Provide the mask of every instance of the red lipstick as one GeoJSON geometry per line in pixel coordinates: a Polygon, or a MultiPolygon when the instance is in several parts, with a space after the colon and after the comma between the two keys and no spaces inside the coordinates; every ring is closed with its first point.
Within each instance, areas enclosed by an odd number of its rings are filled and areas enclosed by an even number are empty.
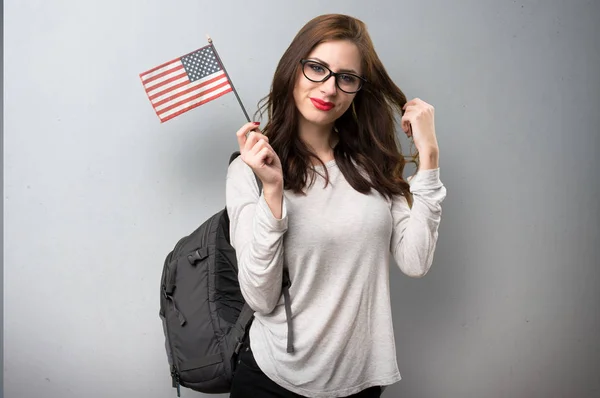
{"type": "Polygon", "coordinates": [[[319,99],[315,98],[310,98],[311,101],[316,108],[323,111],[327,111],[331,110],[334,106],[336,104],[329,102],[323,101],[319,99]]]}

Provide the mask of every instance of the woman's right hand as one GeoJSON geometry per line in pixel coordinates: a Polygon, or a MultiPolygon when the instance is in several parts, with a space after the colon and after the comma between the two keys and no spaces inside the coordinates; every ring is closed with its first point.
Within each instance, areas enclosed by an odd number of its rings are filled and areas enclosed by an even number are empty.
{"type": "Polygon", "coordinates": [[[267,190],[271,190],[270,188],[281,189],[283,185],[283,175],[281,161],[269,143],[268,137],[262,134],[258,128],[258,123],[254,123],[250,122],[242,126],[236,133],[242,159],[255,173],[259,177],[263,184],[263,189],[267,190]]]}

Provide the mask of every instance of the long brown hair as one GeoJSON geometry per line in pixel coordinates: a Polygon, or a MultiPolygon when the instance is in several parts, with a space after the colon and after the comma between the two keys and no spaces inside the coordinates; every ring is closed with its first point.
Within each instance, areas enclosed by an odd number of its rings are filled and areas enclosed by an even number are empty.
{"type": "Polygon", "coordinates": [[[334,123],[340,140],[334,149],[334,156],[339,169],[352,187],[362,193],[368,193],[372,188],[390,199],[393,195],[403,195],[412,204],[408,183],[403,179],[403,171],[406,163],[396,136],[394,110],[401,114],[407,99],[397,85],[392,81],[375,51],[371,39],[363,22],[352,17],[338,14],[330,14],[317,17],[308,22],[297,34],[283,55],[276,69],[269,94],[258,103],[261,115],[267,107],[269,119],[263,130],[282,163],[285,189],[289,189],[297,193],[302,193],[310,178],[310,185],[315,181],[311,157],[324,164],[300,139],[298,133],[298,115],[293,96],[294,85],[299,74],[300,60],[308,55],[314,47],[325,41],[348,40],[356,44],[362,57],[363,76],[368,81],[356,95],[353,105],[334,123]],[[366,172],[368,179],[358,170],[357,165],[366,172]]]}

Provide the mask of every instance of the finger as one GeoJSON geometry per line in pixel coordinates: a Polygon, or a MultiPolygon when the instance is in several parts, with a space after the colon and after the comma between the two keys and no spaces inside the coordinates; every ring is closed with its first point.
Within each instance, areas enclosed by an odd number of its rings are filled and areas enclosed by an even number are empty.
{"type": "Polygon", "coordinates": [[[247,132],[255,125],[252,123],[247,123],[242,126],[236,133],[237,141],[241,152],[244,148],[247,140],[247,132]]]}
{"type": "MultiPolygon", "coordinates": [[[[255,143],[252,146],[247,153],[251,156],[256,156],[262,149],[266,147],[267,144],[266,139],[261,139],[260,136],[257,140],[255,134],[252,138],[253,140],[256,139],[255,143]]],[[[256,133],[251,133],[254,134],[256,133]]]]}
{"type": "Polygon", "coordinates": [[[258,156],[260,160],[261,166],[262,164],[271,165],[273,162],[273,151],[266,147],[263,147],[258,154],[258,156]]]}
{"type": "Polygon", "coordinates": [[[264,142],[264,146],[270,150],[274,155],[275,153],[275,152],[272,146],[269,144],[268,139],[268,137],[264,137],[267,138],[266,142],[265,140],[264,142]]]}
{"type": "Polygon", "coordinates": [[[245,151],[251,151],[254,146],[260,141],[264,141],[268,142],[268,138],[259,131],[257,130],[252,130],[247,133],[247,136],[244,148],[245,151]]]}
{"type": "Polygon", "coordinates": [[[237,140],[241,151],[243,149],[246,143],[248,132],[252,130],[253,129],[257,128],[258,124],[258,122],[250,122],[245,124],[236,132],[237,140]]]}
{"type": "Polygon", "coordinates": [[[254,146],[260,139],[260,137],[261,133],[257,130],[251,130],[246,132],[246,140],[245,145],[244,147],[245,151],[250,151],[254,146]]]}
{"type": "Polygon", "coordinates": [[[273,148],[267,141],[263,140],[262,140],[257,143],[253,149],[254,153],[259,157],[262,150],[265,148],[269,151],[269,155],[268,159],[269,161],[269,165],[276,161],[278,159],[276,153],[273,148]]]}
{"type": "Polygon", "coordinates": [[[407,121],[403,124],[402,128],[408,138],[409,136],[409,138],[413,136],[412,127],[412,126],[409,121],[407,121]]]}
{"type": "Polygon", "coordinates": [[[246,123],[236,132],[236,136],[240,147],[241,149],[244,146],[247,138],[247,133],[251,128],[255,127],[254,123],[246,123]]]}
{"type": "Polygon", "coordinates": [[[425,102],[421,99],[417,97],[416,97],[407,102],[408,105],[419,105],[424,103],[425,102]]]}
{"type": "Polygon", "coordinates": [[[419,108],[420,107],[414,104],[409,104],[411,105],[406,105],[404,109],[404,113],[411,113],[417,111],[418,111],[419,108]]]}
{"type": "Polygon", "coordinates": [[[409,136],[410,136],[409,133],[413,133],[411,131],[411,127],[410,118],[405,114],[401,119],[401,126],[403,131],[409,136]]]}
{"type": "Polygon", "coordinates": [[[268,142],[264,140],[259,140],[261,141],[257,142],[250,153],[250,156],[255,159],[258,163],[262,164],[264,160],[269,165],[274,163],[277,159],[276,153],[272,147],[268,142]],[[264,159],[265,149],[267,152],[267,157],[264,159]]]}
{"type": "Polygon", "coordinates": [[[250,133],[254,131],[255,132],[259,132],[260,134],[260,130],[259,128],[260,122],[252,122],[252,128],[246,132],[246,137],[248,137],[250,133]]]}
{"type": "Polygon", "coordinates": [[[425,103],[424,101],[419,98],[415,98],[408,101],[407,101],[405,105],[404,104],[403,109],[405,109],[412,106],[412,107],[417,106],[424,105],[425,103]]]}

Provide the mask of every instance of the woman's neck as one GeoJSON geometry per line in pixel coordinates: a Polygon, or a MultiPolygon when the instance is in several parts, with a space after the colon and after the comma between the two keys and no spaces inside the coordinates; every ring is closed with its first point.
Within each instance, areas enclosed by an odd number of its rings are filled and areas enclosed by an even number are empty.
{"type": "Polygon", "coordinates": [[[333,125],[318,125],[311,123],[300,117],[298,129],[300,139],[324,162],[327,162],[334,159],[334,155],[333,148],[338,135],[333,132],[333,125]]]}

